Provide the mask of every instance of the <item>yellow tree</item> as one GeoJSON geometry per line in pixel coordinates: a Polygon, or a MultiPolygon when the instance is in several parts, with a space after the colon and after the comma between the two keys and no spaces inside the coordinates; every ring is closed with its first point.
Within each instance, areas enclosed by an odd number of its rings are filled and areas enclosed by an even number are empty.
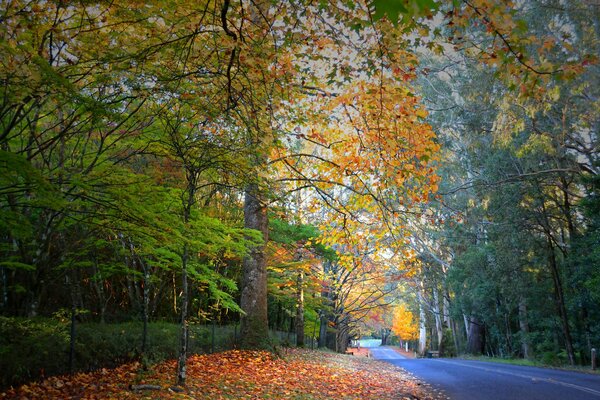
{"type": "Polygon", "coordinates": [[[393,314],[392,332],[401,339],[406,341],[411,340],[415,340],[418,336],[418,330],[417,323],[411,311],[407,308],[405,304],[401,304],[401,305],[394,307],[393,314]]]}

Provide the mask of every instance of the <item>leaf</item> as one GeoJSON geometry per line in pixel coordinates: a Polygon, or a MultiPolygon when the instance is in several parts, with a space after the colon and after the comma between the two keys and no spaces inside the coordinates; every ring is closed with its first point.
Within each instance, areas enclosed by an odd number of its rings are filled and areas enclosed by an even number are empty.
{"type": "Polygon", "coordinates": [[[1,262],[0,263],[0,267],[4,267],[9,269],[16,270],[35,271],[35,266],[28,264],[23,263],[14,261],[3,261],[1,262]]]}
{"type": "Polygon", "coordinates": [[[373,16],[373,21],[378,21],[386,16],[390,22],[396,26],[398,25],[399,20],[405,17],[418,17],[430,15],[435,10],[439,7],[439,3],[434,0],[373,0],[371,4],[375,9],[373,16]]]}
{"type": "Polygon", "coordinates": [[[185,390],[189,395],[168,389],[172,384],[173,361],[168,361],[149,366],[142,371],[139,362],[125,364],[113,369],[104,368],[90,373],[81,373],[49,378],[43,381],[8,389],[5,393],[0,393],[0,397],[40,399],[49,398],[74,398],[81,394],[81,387],[85,388],[87,398],[140,398],[141,394],[124,390],[133,383],[163,389],[153,393],[153,397],[164,399],[179,399],[193,394],[193,398],[255,398],[268,399],[309,398],[317,400],[336,399],[389,400],[403,398],[424,398],[435,400],[445,398],[424,385],[417,385],[415,378],[392,365],[367,358],[365,349],[354,356],[291,348],[282,348],[279,357],[265,351],[247,351],[233,350],[211,354],[194,355],[189,358],[187,373],[189,379],[185,390]]]}
{"type": "Polygon", "coordinates": [[[399,17],[400,13],[408,13],[408,9],[402,4],[401,0],[372,0],[372,6],[374,6],[375,10],[373,17],[374,20],[377,21],[387,16],[388,20],[394,24],[394,25],[398,25],[399,17]]]}

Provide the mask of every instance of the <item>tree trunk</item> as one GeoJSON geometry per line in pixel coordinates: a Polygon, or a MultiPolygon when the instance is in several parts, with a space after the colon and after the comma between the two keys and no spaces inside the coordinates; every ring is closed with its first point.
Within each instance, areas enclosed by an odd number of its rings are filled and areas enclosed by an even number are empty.
{"type": "Polygon", "coordinates": [[[319,333],[318,346],[319,348],[323,348],[327,347],[327,329],[329,321],[329,320],[323,311],[321,311],[320,314],[320,320],[319,333]]]}
{"type": "Polygon", "coordinates": [[[424,356],[426,351],[427,343],[426,315],[425,313],[424,302],[423,296],[420,288],[417,293],[418,298],[419,310],[419,338],[418,351],[419,355],[424,356]]]}
{"type": "Polygon", "coordinates": [[[0,304],[0,310],[5,311],[3,310],[8,309],[9,300],[8,293],[8,279],[6,271],[6,269],[3,265],[1,268],[0,266],[0,273],[2,284],[2,294],[0,304]]]}
{"type": "Polygon", "coordinates": [[[74,302],[71,309],[70,339],[69,362],[69,370],[70,374],[73,374],[75,370],[75,351],[76,329],[76,308],[74,302]]]}
{"type": "Polygon", "coordinates": [[[565,303],[564,297],[564,293],[554,250],[551,240],[548,238],[548,259],[554,285],[555,295],[559,316],[561,321],[561,325],[563,333],[563,337],[565,342],[565,346],[570,365],[575,365],[575,358],[571,335],[565,303]]]}
{"type": "Polygon", "coordinates": [[[297,347],[304,347],[305,343],[305,339],[304,330],[305,326],[304,315],[304,293],[303,289],[304,281],[304,275],[303,271],[300,271],[297,278],[296,311],[296,343],[297,347]]]}
{"type": "Polygon", "coordinates": [[[524,359],[531,359],[532,357],[529,340],[529,328],[527,316],[527,310],[526,299],[522,296],[519,300],[518,310],[519,326],[521,334],[521,348],[524,359]]]}
{"type": "Polygon", "coordinates": [[[347,349],[349,340],[349,330],[350,328],[348,324],[348,316],[344,314],[336,325],[336,338],[335,351],[340,353],[344,353],[347,349]]]}
{"type": "Polygon", "coordinates": [[[469,332],[467,346],[467,353],[475,355],[483,354],[485,347],[485,328],[483,324],[475,317],[471,317],[468,322],[469,324],[469,332]]]}
{"type": "Polygon", "coordinates": [[[188,322],[187,318],[188,310],[188,287],[187,272],[188,250],[188,246],[186,242],[184,245],[182,257],[182,275],[181,280],[182,284],[181,293],[181,301],[180,338],[178,359],[177,368],[177,384],[183,386],[186,384],[186,376],[187,370],[186,366],[187,356],[188,330],[188,322]]]}
{"type": "MultiPolygon", "coordinates": [[[[320,309],[319,314],[320,322],[319,331],[318,348],[327,348],[327,341],[328,329],[329,323],[332,319],[329,311],[325,309],[320,309]]],[[[321,291],[321,295],[324,300],[326,306],[331,303],[331,294],[328,287],[324,285],[321,291]]],[[[330,262],[326,260],[323,264],[323,271],[324,275],[327,275],[331,268],[330,262]]]]}
{"type": "Polygon", "coordinates": [[[95,290],[98,297],[99,315],[101,324],[105,324],[106,320],[106,312],[108,300],[104,288],[104,279],[99,269],[97,259],[94,254],[93,258],[94,268],[94,278],[92,281],[93,287],[95,290]]]}
{"type": "Polygon", "coordinates": [[[440,355],[443,351],[443,337],[444,333],[443,329],[442,316],[440,310],[440,304],[439,300],[438,291],[434,286],[433,291],[433,302],[434,300],[433,309],[435,319],[437,339],[437,350],[440,351],[440,355]]]}
{"type": "Polygon", "coordinates": [[[267,276],[265,252],[265,246],[268,239],[268,222],[266,208],[261,202],[258,184],[249,184],[245,192],[244,216],[245,228],[258,230],[263,234],[264,243],[251,249],[248,255],[243,260],[243,278],[240,305],[245,314],[241,318],[241,339],[240,343],[243,348],[263,348],[269,345],[268,328],[267,303],[267,276]]]}
{"type": "Polygon", "coordinates": [[[142,343],[141,351],[144,355],[147,350],[148,329],[149,315],[149,307],[150,277],[150,273],[147,264],[140,259],[139,261],[142,267],[144,275],[143,280],[143,297],[142,318],[143,322],[142,343]]]}
{"type": "Polygon", "coordinates": [[[461,353],[462,349],[462,341],[460,336],[459,335],[459,328],[458,330],[456,321],[450,318],[449,321],[450,326],[452,334],[454,344],[455,348],[453,355],[457,355],[461,353]]]}
{"type": "Polygon", "coordinates": [[[389,337],[391,332],[388,328],[382,328],[381,331],[382,341],[381,345],[383,346],[387,346],[388,344],[389,337]]]}

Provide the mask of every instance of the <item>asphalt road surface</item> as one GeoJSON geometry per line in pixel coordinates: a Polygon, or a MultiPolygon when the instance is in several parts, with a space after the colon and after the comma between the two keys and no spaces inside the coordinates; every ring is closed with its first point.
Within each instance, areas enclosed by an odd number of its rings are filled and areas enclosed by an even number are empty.
{"type": "Polygon", "coordinates": [[[453,400],[600,400],[600,375],[558,370],[457,359],[407,359],[389,348],[382,347],[370,349],[374,358],[391,363],[404,369],[438,389],[440,389],[453,400]]]}

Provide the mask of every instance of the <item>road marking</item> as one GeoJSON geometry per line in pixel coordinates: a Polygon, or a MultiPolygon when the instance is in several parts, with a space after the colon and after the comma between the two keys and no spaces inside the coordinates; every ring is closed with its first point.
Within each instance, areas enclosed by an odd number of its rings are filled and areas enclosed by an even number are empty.
{"type": "Polygon", "coordinates": [[[545,382],[565,386],[591,394],[600,397],[600,391],[583,386],[578,385],[560,381],[556,380],[552,378],[542,378],[534,376],[505,371],[498,369],[471,365],[453,361],[441,360],[433,360],[438,362],[463,366],[481,370],[488,372],[501,373],[499,374],[510,375],[527,379],[530,379],[534,382],[545,382]]]}

